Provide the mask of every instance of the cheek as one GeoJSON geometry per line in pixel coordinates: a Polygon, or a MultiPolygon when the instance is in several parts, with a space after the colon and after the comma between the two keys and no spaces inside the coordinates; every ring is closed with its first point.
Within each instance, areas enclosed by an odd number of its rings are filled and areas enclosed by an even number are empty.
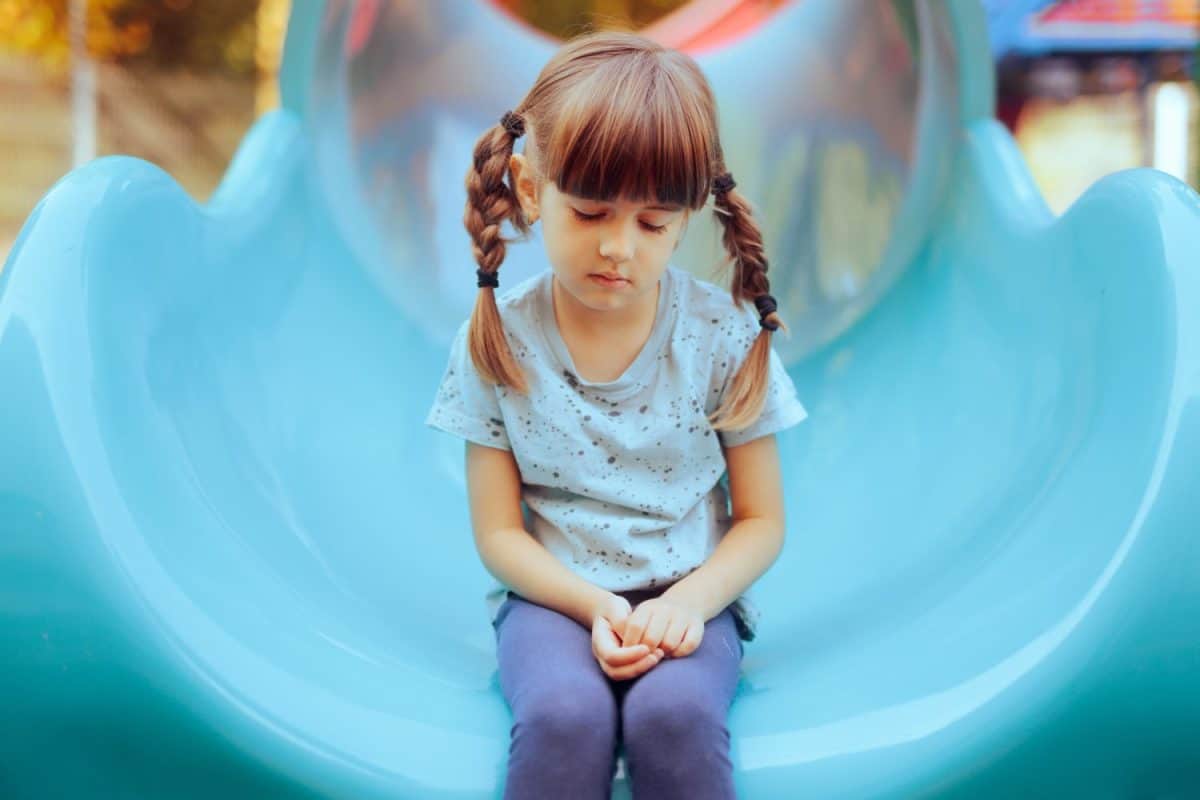
{"type": "Polygon", "coordinates": [[[669,254],[673,252],[679,242],[679,236],[668,232],[663,234],[655,235],[648,246],[655,252],[661,254],[669,254]]]}
{"type": "Polygon", "coordinates": [[[560,227],[556,228],[542,228],[542,238],[546,256],[550,262],[566,269],[573,270],[575,266],[584,263],[589,263],[592,259],[588,255],[588,239],[586,235],[560,227]]]}

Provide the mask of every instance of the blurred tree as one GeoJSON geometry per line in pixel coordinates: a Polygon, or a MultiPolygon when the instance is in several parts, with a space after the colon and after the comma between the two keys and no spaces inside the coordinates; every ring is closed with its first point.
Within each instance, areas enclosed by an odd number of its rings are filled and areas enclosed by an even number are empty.
{"type": "Polygon", "coordinates": [[[258,77],[255,92],[255,106],[256,114],[260,114],[281,104],[278,82],[278,72],[281,65],[283,47],[286,36],[287,24],[291,5],[289,0],[260,0],[258,8],[256,26],[257,30],[256,45],[254,58],[257,68],[258,77]]]}
{"type": "MultiPolygon", "coordinates": [[[[657,38],[672,47],[681,47],[693,53],[719,44],[727,38],[745,34],[793,0],[489,0],[513,16],[561,40],[566,40],[585,31],[599,29],[641,31],[654,28],[657,38]]],[[[911,4],[912,0],[891,0],[911,4]]]]}
{"type": "Polygon", "coordinates": [[[686,4],[690,0],[497,0],[499,5],[543,30],[565,39],[578,32],[582,25],[589,24],[607,28],[623,28],[635,30],[646,27],[658,19],[686,4]]]}
{"type": "MultiPolygon", "coordinates": [[[[1192,149],[1194,169],[1192,179],[1192,186],[1200,189],[1200,111],[1193,111],[1193,118],[1198,120],[1193,125],[1194,136],[1192,149]]],[[[1192,54],[1191,60],[1193,85],[1196,90],[1193,94],[1193,98],[1200,98],[1200,43],[1198,43],[1192,54]]]]}
{"type": "MultiPolygon", "coordinates": [[[[251,74],[255,68],[255,45],[258,4],[241,0],[87,0],[86,41],[88,52],[95,59],[107,62],[145,61],[163,67],[185,67],[198,71],[223,71],[236,74],[251,74]]],[[[69,60],[68,29],[69,0],[0,0],[0,49],[32,56],[49,68],[65,71],[69,60]]]]}

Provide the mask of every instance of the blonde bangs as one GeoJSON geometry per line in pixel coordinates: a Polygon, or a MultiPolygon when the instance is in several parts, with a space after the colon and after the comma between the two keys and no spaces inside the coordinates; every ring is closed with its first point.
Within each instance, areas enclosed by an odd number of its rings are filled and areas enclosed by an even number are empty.
{"type": "Polygon", "coordinates": [[[686,86],[681,94],[673,79],[688,79],[677,70],[673,76],[656,54],[647,53],[602,64],[572,87],[560,106],[555,128],[548,133],[543,165],[546,178],[553,181],[561,192],[592,200],[611,202],[619,199],[679,205],[697,211],[707,202],[716,154],[712,136],[713,124],[686,86]]]}

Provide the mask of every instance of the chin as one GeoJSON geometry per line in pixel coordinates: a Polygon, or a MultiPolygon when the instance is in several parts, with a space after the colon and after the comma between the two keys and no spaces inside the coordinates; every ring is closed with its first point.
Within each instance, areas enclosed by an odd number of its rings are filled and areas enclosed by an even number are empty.
{"type": "Polygon", "coordinates": [[[628,305],[627,298],[618,297],[604,294],[604,290],[602,288],[599,292],[590,294],[585,298],[580,298],[580,302],[592,309],[598,311],[611,310],[624,307],[628,305]]]}

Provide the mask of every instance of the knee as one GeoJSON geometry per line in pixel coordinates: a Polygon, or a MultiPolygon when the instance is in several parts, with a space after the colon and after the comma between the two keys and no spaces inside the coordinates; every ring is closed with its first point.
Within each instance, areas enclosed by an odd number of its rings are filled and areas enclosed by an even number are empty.
{"type": "Polygon", "coordinates": [[[537,738],[542,745],[569,753],[587,747],[611,748],[616,738],[618,711],[616,702],[606,685],[585,688],[580,686],[564,686],[561,691],[541,692],[535,700],[525,704],[515,722],[518,731],[537,738]]]}
{"type": "Polygon", "coordinates": [[[725,715],[708,702],[699,699],[663,692],[654,694],[630,696],[623,707],[622,732],[623,738],[636,746],[636,742],[667,743],[685,742],[693,740],[707,741],[715,736],[727,736],[725,715]]]}

